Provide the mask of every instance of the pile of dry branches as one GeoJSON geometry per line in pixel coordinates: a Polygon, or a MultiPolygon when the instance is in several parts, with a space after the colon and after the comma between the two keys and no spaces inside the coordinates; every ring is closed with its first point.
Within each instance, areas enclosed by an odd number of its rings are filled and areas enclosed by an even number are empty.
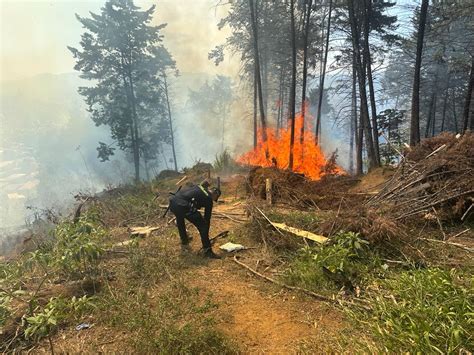
{"type": "Polygon", "coordinates": [[[474,202],[474,134],[468,132],[464,135],[457,137],[453,134],[446,133],[434,138],[424,140],[421,144],[407,153],[394,176],[386,182],[380,192],[367,202],[367,208],[373,208],[398,220],[421,214],[428,217],[434,214],[435,218],[452,219],[463,219],[467,217],[474,202]]]}
{"type": "Polygon", "coordinates": [[[266,179],[272,179],[272,189],[273,201],[279,204],[285,204],[297,208],[335,209],[339,206],[341,198],[360,180],[346,175],[326,175],[320,180],[316,181],[308,179],[304,175],[276,168],[255,168],[249,172],[247,183],[247,187],[248,193],[262,199],[266,198],[266,179]]]}

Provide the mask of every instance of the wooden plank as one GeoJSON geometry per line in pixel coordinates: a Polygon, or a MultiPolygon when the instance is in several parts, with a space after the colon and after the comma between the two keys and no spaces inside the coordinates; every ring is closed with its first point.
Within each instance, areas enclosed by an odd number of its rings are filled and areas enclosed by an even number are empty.
{"type": "Polygon", "coordinates": [[[300,237],[307,239],[312,240],[319,243],[324,243],[329,239],[325,237],[324,236],[315,234],[310,232],[291,227],[283,223],[270,222],[274,227],[280,230],[283,230],[300,237]]]}

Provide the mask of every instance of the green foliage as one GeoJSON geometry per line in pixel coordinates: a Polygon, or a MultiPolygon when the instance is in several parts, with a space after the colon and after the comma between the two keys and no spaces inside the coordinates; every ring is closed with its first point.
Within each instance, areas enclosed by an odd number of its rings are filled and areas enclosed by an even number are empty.
{"type": "Polygon", "coordinates": [[[400,353],[460,353],[474,349],[474,288],[473,280],[465,278],[454,270],[447,271],[435,268],[406,271],[381,282],[382,293],[376,293],[372,298],[373,312],[369,313],[351,312],[357,322],[362,321],[364,325],[369,327],[379,347],[384,351],[400,353]]]}
{"type": "Polygon", "coordinates": [[[230,172],[235,170],[238,166],[235,161],[231,156],[227,149],[226,149],[221,153],[216,155],[215,162],[214,160],[213,166],[216,172],[230,172]]]}
{"type": "Polygon", "coordinates": [[[0,326],[3,326],[8,318],[9,318],[11,313],[10,306],[11,298],[6,292],[2,291],[0,291],[0,326]]]}
{"type": "Polygon", "coordinates": [[[100,244],[101,240],[105,237],[106,232],[91,216],[85,216],[80,218],[77,223],[66,221],[59,224],[54,231],[54,238],[51,244],[37,250],[31,254],[31,259],[44,267],[51,268],[70,278],[93,277],[98,275],[98,267],[103,250],[100,244]]]}
{"type": "Polygon", "coordinates": [[[406,112],[405,110],[391,109],[387,109],[380,112],[377,116],[378,126],[379,130],[383,132],[385,136],[383,142],[380,143],[380,153],[385,165],[397,163],[400,158],[399,152],[404,151],[403,142],[408,141],[407,133],[403,124],[405,118],[406,112]],[[387,138],[389,142],[386,141],[387,138]]]}
{"type": "Polygon", "coordinates": [[[10,306],[12,301],[16,298],[20,297],[26,292],[21,289],[22,285],[21,278],[27,268],[25,267],[25,263],[17,261],[11,261],[9,262],[0,263],[0,327],[4,326],[7,320],[11,315],[11,310],[10,306]]]}
{"type": "MultiPolygon", "coordinates": [[[[84,97],[93,121],[97,126],[106,125],[110,128],[112,137],[119,149],[132,152],[136,170],[136,181],[139,181],[139,158],[144,158],[148,161],[157,158],[161,145],[156,142],[169,143],[171,133],[166,102],[167,98],[164,88],[164,78],[167,70],[174,69],[174,61],[162,42],[164,24],[157,26],[151,25],[155,9],[154,5],[143,11],[129,0],[107,0],[99,14],[91,13],[91,18],[76,17],[86,31],[81,35],[80,49],[68,47],[76,61],[75,70],[81,71],[81,77],[92,82],[93,86],[79,88],[79,93],[84,97]]],[[[98,150],[99,158],[105,162],[115,150],[105,143],[100,143],[98,150]]]]}
{"type": "Polygon", "coordinates": [[[364,282],[368,276],[369,272],[378,266],[378,258],[369,252],[368,242],[360,237],[358,233],[348,232],[347,233],[339,232],[330,243],[311,247],[307,246],[301,249],[284,276],[287,282],[310,289],[317,290],[335,291],[339,289],[343,286],[349,289],[364,282]]]}
{"type": "Polygon", "coordinates": [[[91,299],[86,296],[79,298],[73,297],[70,299],[66,299],[58,297],[52,297],[45,306],[36,310],[33,315],[25,318],[26,327],[25,330],[25,337],[28,339],[39,339],[50,335],[57,329],[61,322],[63,322],[67,319],[72,319],[80,316],[91,309],[94,305],[91,299]]]}

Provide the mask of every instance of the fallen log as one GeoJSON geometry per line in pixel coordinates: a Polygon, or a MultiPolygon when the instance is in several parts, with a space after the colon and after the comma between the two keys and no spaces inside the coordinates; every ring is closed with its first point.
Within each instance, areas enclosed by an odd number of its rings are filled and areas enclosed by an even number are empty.
{"type": "Polygon", "coordinates": [[[320,243],[324,243],[329,239],[325,237],[324,236],[315,234],[307,231],[302,230],[289,226],[288,227],[285,223],[281,223],[271,222],[272,226],[273,226],[278,229],[280,229],[300,237],[314,241],[320,243]]]}
{"type": "Polygon", "coordinates": [[[160,229],[160,227],[154,227],[147,226],[143,227],[129,227],[131,236],[136,236],[141,237],[139,236],[147,237],[153,232],[156,230],[160,229]]]}

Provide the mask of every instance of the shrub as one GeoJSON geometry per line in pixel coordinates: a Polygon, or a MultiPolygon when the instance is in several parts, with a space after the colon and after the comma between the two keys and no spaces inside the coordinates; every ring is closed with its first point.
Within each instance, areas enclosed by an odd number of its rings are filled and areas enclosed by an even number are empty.
{"type": "Polygon", "coordinates": [[[77,223],[66,221],[59,224],[54,231],[54,239],[48,244],[43,246],[31,254],[31,260],[46,268],[53,271],[57,271],[65,277],[73,279],[86,278],[92,278],[98,275],[98,267],[103,250],[100,244],[101,240],[105,237],[106,231],[91,218],[86,216],[80,218],[77,223]]]}
{"type": "Polygon", "coordinates": [[[214,160],[213,166],[216,171],[225,172],[230,172],[235,171],[238,167],[237,163],[235,161],[231,156],[227,149],[221,153],[216,155],[215,162],[214,160]]]}
{"type": "Polygon", "coordinates": [[[369,271],[378,265],[378,259],[375,255],[370,253],[368,246],[368,242],[360,237],[357,233],[349,232],[339,232],[329,243],[312,247],[307,246],[301,249],[288,270],[285,275],[286,280],[291,283],[307,288],[315,290],[325,289],[331,291],[336,291],[342,287],[351,290],[357,285],[362,283],[368,275],[369,271]]]}
{"type": "Polygon", "coordinates": [[[59,325],[67,319],[72,319],[77,317],[89,310],[94,306],[91,299],[86,296],[79,298],[73,297],[70,299],[55,297],[51,298],[47,304],[43,308],[37,307],[33,315],[25,318],[26,325],[25,332],[25,336],[28,340],[29,338],[40,339],[49,336],[56,330],[59,325]]]}

